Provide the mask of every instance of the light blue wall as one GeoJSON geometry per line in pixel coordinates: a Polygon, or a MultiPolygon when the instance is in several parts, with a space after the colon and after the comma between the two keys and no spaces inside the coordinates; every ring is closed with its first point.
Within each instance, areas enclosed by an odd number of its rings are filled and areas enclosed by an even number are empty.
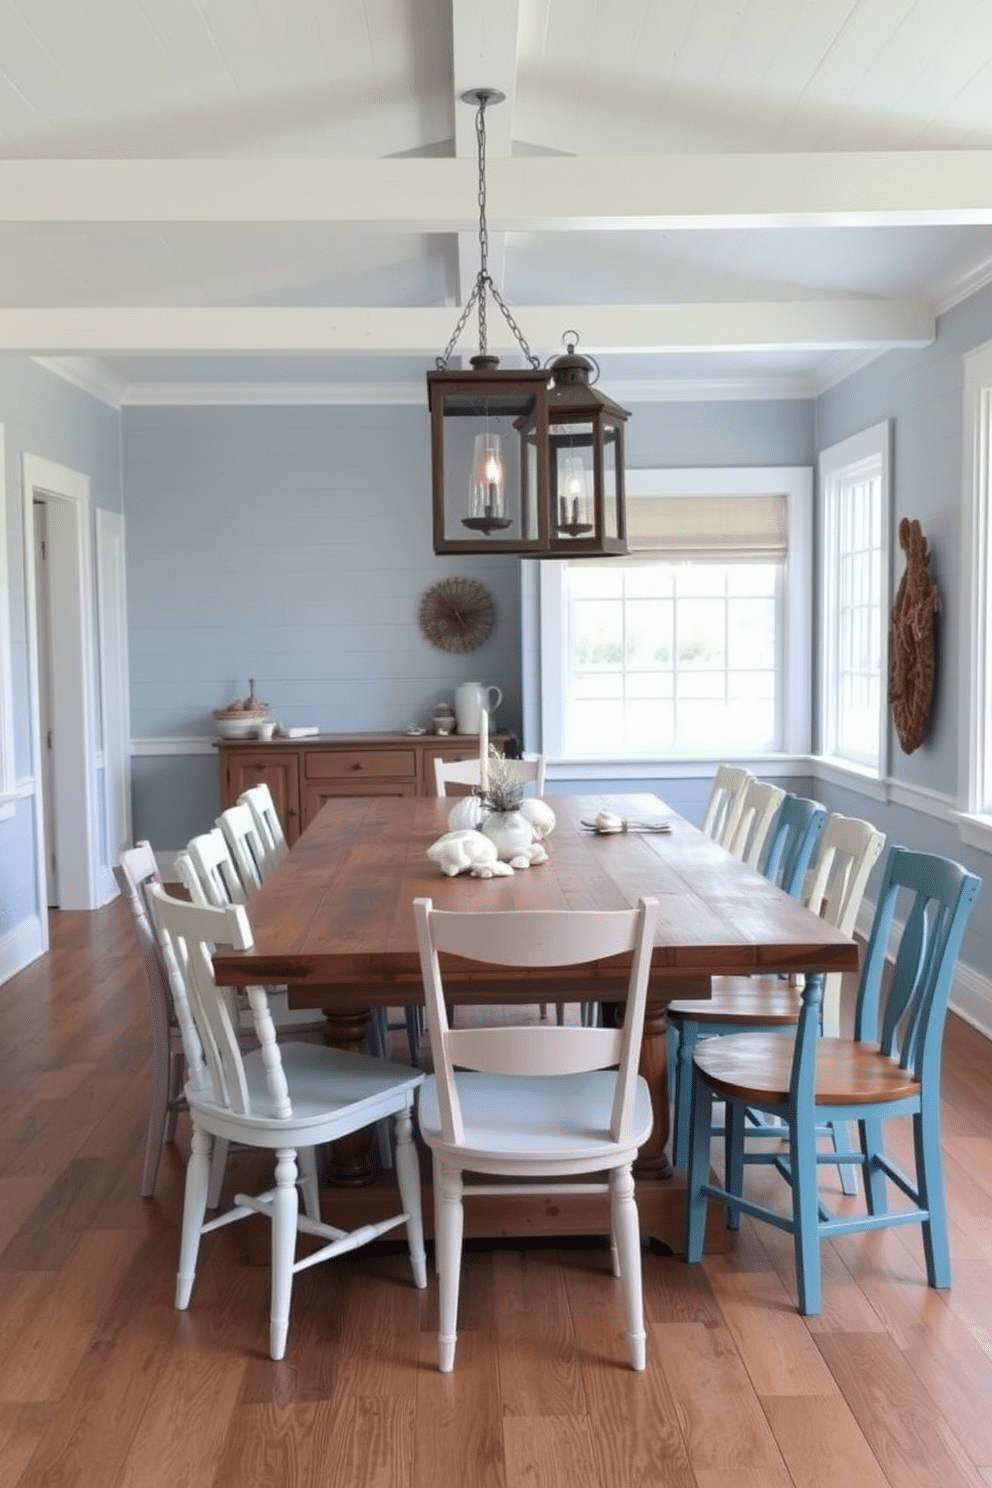
{"type": "MultiPolygon", "coordinates": [[[[127,409],[123,417],[132,684],[132,728],[141,750],[134,767],[134,831],[164,851],[210,825],[220,808],[217,769],[213,754],[159,751],[154,741],[209,738],[212,708],[245,693],[250,676],[281,721],[335,732],[391,730],[428,722],[433,705],[466,679],[498,684],[505,698],[497,722],[512,731],[521,729],[520,566],[512,557],[437,558],[431,548],[428,423],[425,406],[127,409]],[[499,622],[489,643],[464,657],[438,652],[421,638],[416,621],[419,597],[433,580],[457,572],[484,579],[496,596],[499,622]]],[[[812,463],[813,404],[799,400],[749,403],[652,404],[634,408],[628,431],[628,466],[812,463]]]]}
{"type": "MultiPolygon", "coordinates": [[[[519,564],[510,556],[437,558],[431,548],[429,427],[425,406],[287,407],[128,410],[124,416],[124,480],[126,489],[133,732],[137,740],[210,738],[212,709],[247,693],[249,676],[285,725],[317,725],[326,732],[389,731],[428,723],[433,707],[467,679],[497,685],[504,693],[497,724],[520,729],[519,564]],[[436,650],[420,635],[417,620],[419,600],[431,582],[458,573],[484,580],[496,599],[497,627],[483,647],[462,656],[436,650]]],[[[211,824],[219,809],[216,760],[210,755],[156,755],[146,741],[135,772],[134,827],[161,849],[175,848],[211,824]]]]}
{"type": "Polygon", "coordinates": [[[0,600],[9,607],[17,800],[13,818],[0,823],[0,979],[18,962],[18,946],[29,941],[45,908],[38,903],[35,884],[34,788],[29,713],[23,507],[21,468],[23,454],[28,452],[90,476],[91,548],[96,552],[91,520],[97,507],[122,511],[120,464],[120,421],[118,412],[76,388],[29,358],[0,358],[0,421],[4,426],[6,453],[5,484],[9,591],[0,600]]]}

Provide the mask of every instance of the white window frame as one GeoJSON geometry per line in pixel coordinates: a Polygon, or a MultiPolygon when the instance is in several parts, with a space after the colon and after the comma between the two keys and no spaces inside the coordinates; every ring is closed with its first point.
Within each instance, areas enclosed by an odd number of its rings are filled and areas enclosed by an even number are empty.
{"type": "MultiPolygon", "coordinates": [[[[785,494],[788,503],[789,555],[786,563],[779,654],[782,751],[748,758],[776,759],[809,754],[811,748],[812,524],[812,469],[808,467],[719,467],[715,468],[627,470],[625,481],[627,496],[716,497],[785,494]]],[[[639,757],[564,754],[563,727],[565,705],[562,661],[567,643],[566,562],[546,560],[538,564],[539,648],[524,647],[524,699],[533,691],[529,665],[538,654],[540,675],[539,706],[541,752],[550,760],[573,763],[608,762],[617,764],[616,774],[637,773],[639,757]]],[[[660,751],[649,761],[700,761],[700,752],[660,751]]],[[[735,757],[733,749],[716,746],[712,758],[729,759],[735,757]]],[[[524,586],[525,603],[529,586],[524,586]]]]}
{"type": "Polygon", "coordinates": [[[892,493],[891,486],[892,421],[883,421],[822,451],[819,457],[820,612],[819,681],[821,756],[836,769],[870,779],[885,779],[888,767],[888,710],[886,705],[888,672],[888,619],[890,604],[890,577],[889,536],[892,493]],[[838,568],[834,497],[842,481],[877,471],[880,481],[880,569],[879,573],[880,639],[879,713],[876,764],[837,753],[836,674],[837,670],[836,583],[838,568]]]}
{"type": "Polygon", "coordinates": [[[7,545],[7,507],[6,503],[4,426],[0,423],[0,822],[13,816],[16,803],[16,779],[14,749],[10,590],[7,545]]]}
{"type": "Polygon", "coordinates": [[[960,653],[959,688],[959,831],[963,841],[989,852],[992,848],[992,695],[987,676],[992,659],[992,605],[989,593],[992,564],[990,549],[990,463],[992,459],[992,341],[964,356],[964,391],[961,521],[962,546],[959,637],[960,653]]]}

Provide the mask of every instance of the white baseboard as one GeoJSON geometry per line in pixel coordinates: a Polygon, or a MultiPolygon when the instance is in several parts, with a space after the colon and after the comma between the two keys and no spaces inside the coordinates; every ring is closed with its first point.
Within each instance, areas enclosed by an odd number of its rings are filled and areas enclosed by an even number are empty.
{"type": "Polygon", "coordinates": [[[22,922],[0,939],[0,984],[4,983],[43,954],[47,947],[44,937],[44,928],[38,916],[22,922]]]}

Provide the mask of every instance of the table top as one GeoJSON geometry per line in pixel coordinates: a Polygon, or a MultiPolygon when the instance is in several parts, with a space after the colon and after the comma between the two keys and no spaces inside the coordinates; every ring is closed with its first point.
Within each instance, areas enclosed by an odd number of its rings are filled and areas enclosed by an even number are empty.
{"type": "Polygon", "coordinates": [[[446,831],[451,799],[400,797],[339,798],[328,802],[248,908],[256,944],[247,952],[219,951],[214,962],[218,982],[228,985],[287,983],[294,1006],[324,1006],[335,987],[342,998],[361,989],[372,1002],[418,1001],[419,971],[412,907],[415,897],[430,897],[438,907],[467,910],[625,908],[647,894],[660,900],[652,978],[679,979],[774,971],[852,970],[858,968],[858,946],[731,856],[651,794],[544,796],[556,814],[557,826],[545,843],[550,861],[497,878],[446,877],[426,856],[427,848],[446,831]],[[580,827],[603,808],[629,819],[669,819],[671,833],[598,836],[580,827]]]}

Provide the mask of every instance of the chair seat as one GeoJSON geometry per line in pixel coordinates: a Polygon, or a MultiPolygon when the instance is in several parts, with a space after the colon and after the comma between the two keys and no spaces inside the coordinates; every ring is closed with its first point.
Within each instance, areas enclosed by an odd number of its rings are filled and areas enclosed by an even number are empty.
{"type": "MultiPolygon", "coordinates": [[[[717,1096],[761,1104],[788,1102],[794,1040],[774,1034],[733,1035],[704,1041],[694,1053],[694,1063],[717,1096]]],[[[880,1052],[877,1044],[824,1039],[817,1046],[816,1073],[816,1106],[896,1102],[919,1095],[921,1085],[894,1059],[880,1052]]]]}
{"type": "Polygon", "coordinates": [[[206,1129],[237,1140],[239,1126],[250,1128],[252,1145],[277,1147],[318,1145],[370,1125],[396,1107],[396,1092],[407,1084],[412,1095],[422,1076],[414,1068],[311,1043],[281,1041],[279,1046],[293,1114],[288,1117],[275,1115],[261,1049],[252,1050],[242,1057],[252,1114],[245,1117],[208,1099],[187,1084],[186,1096],[190,1107],[206,1129]]]}
{"type": "MultiPolygon", "coordinates": [[[[455,1079],[461,1104],[466,1139],[457,1146],[458,1164],[469,1169],[477,1162],[484,1171],[502,1172],[508,1164],[517,1173],[523,1163],[532,1164],[536,1174],[545,1166],[565,1172],[593,1171],[608,1156],[610,1166],[616,1166],[617,1144],[609,1131],[617,1077],[612,1070],[599,1070],[572,1075],[536,1076],[497,1076],[471,1071],[458,1072],[455,1079]]],[[[419,1124],[424,1139],[431,1148],[443,1146],[436,1080],[430,1075],[422,1086],[418,1106],[419,1124]]],[[[652,1126],[651,1094],[643,1078],[637,1078],[631,1148],[632,1156],[650,1134],[652,1126]]]]}
{"type": "Polygon", "coordinates": [[[756,1023],[794,1025],[798,1022],[802,1001],[802,991],[776,975],[749,977],[727,977],[713,978],[711,999],[685,999],[673,1001],[666,1010],[670,1019],[690,1018],[701,1026],[714,1023],[752,1025],[756,1023]]]}

